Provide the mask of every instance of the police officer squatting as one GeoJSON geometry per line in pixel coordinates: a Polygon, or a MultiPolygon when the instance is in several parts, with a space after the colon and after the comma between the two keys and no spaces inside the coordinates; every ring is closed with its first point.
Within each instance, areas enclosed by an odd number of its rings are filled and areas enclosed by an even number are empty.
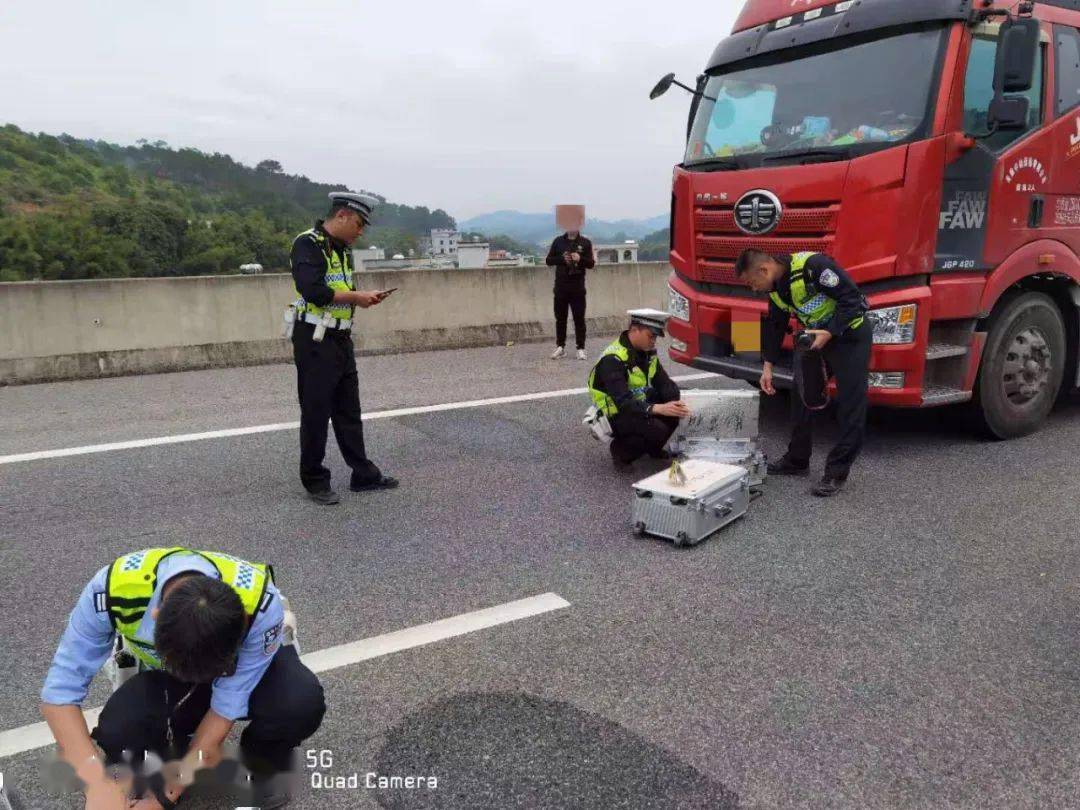
{"type": "Polygon", "coordinates": [[[252,777],[242,799],[265,810],[288,804],[293,750],[319,729],[325,710],[323,690],[316,676],[299,660],[286,601],[275,584],[271,567],[220,553],[174,548],[156,548],[127,553],[98,571],[80,594],[59,644],[41,694],[42,713],[58,745],[59,753],[84,786],[87,810],[171,810],[200,770],[213,769],[221,763],[223,744],[237,722],[248,721],[240,738],[241,762],[252,777]],[[81,709],[93,677],[112,656],[129,678],[115,677],[117,685],[91,733],[81,709]],[[148,755],[174,765],[172,770],[151,766],[148,755]]]}
{"type": "Polygon", "coordinates": [[[311,500],[327,505],[337,504],[341,499],[331,485],[331,472],[323,465],[329,423],[332,427],[343,457],[351,470],[350,489],[355,492],[398,487],[398,480],[385,474],[368,458],[365,446],[354,345],[351,336],[356,308],[365,309],[382,303],[394,291],[356,291],[351,246],[369,224],[378,200],[370,195],[341,192],[330,193],[331,206],[327,217],[294,239],[290,259],[297,299],[286,311],[287,330],[291,332],[301,413],[300,436],[300,479],[311,500]]]}
{"type": "MultiPolygon", "coordinates": [[[[821,383],[832,377],[836,383],[836,413],[841,435],[827,457],[821,480],[810,491],[821,498],[835,495],[845,483],[864,443],[868,396],[868,375],[873,329],[867,318],[868,302],[845,270],[833,259],[825,254],[807,252],[775,256],[752,248],[740,254],[734,270],[755,292],[769,294],[769,307],[762,334],[763,369],[760,380],[761,391],[770,396],[776,394],[772,372],[781,355],[783,341],[794,319],[802,336],[797,336],[796,363],[810,367],[815,362],[824,366],[821,383]]],[[[808,475],[812,452],[814,411],[807,406],[803,393],[796,391],[791,396],[793,425],[791,439],[785,456],[767,466],[769,475],[808,475]]]]}
{"type": "Polygon", "coordinates": [[[671,458],[665,446],[677,428],[681,419],[689,415],[689,409],[680,399],[680,390],[661,365],[656,350],[657,339],[664,335],[669,314],[658,310],[641,309],[629,311],[630,323],[627,330],[605,349],[588,378],[588,388],[596,410],[609,421],[613,437],[608,449],[616,466],[626,467],[645,454],[660,460],[671,458]]]}

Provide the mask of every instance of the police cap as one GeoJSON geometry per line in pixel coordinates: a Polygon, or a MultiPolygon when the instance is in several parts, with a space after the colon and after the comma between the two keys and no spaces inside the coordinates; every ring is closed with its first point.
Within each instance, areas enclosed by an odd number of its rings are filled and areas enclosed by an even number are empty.
{"type": "Polygon", "coordinates": [[[377,198],[366,194],[347,192],[331,192],[329,196],[332,208],[344,207],[357,212],[361,217],[365,224],[370,224],[372,212],[379,202],[377,198]]]}
{"type": "Polygon", "coordinates": [[[670,317],[669,313],[655,309],[645,308],[627,311],[630,318],[630,325],[636,325],[643,326],[650,329],[659,337],[664,335],[667,321],[670,317]]]}

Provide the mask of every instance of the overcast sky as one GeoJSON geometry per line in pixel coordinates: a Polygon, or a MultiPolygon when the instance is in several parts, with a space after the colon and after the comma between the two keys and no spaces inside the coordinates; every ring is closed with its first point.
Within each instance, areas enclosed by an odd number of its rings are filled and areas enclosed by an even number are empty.
{"type": "Polygon", "coordinates": [[[643,2],[608,0],[466,0],[450,3],[425,0],[260,0],[256,2],[117,0],[31,2],[7,1],[0,10],[0,120],[26,129],[130,144],[141,138],[226,153],[250,166],[264,158],[277,158],[288,172],[377,191],[395,202],[444,208],[459,219],[502,208],[543,212],[557,202],[584,202],[591,218],[642,217],[666,212],[672,167],[681,158],[689,96],[677,89],[650,103],[649,88],[667,71],[689,80],[701,70],[716,43],[730,31],[740,3],[735,0],[643,2]]]}

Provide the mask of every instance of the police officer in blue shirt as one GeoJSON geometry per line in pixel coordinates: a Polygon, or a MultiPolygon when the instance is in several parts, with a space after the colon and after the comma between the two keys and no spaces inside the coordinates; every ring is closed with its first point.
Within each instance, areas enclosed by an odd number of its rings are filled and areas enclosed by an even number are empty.
{"type": "Polygon", "coordinates": [[[289,771],[293,749],[318,729],[325,710],[323,690],[316,676],[300,661],[295,646],[281,644],[285,633],[283,601],[269,566],[243,561],[230,555],[177,548],[157,548],[125,554],[98,572],[78,597],[41,692],[42,711],[63,756],[86,786],[87,810],[109,810],[126,806],[126,789],[107,778],[105,767],[127,762],[136,772],[134,792],[144,796],[133,806],[141,810],[170,810],[183,792],[184,784],[138,773],[146,752],[155,752],[165,763],[183,759],[186,773],[219,763],[222,744],[238,720],[250,720],[240,739],[245,764],[253,776],[253,804],[264,809],[283,806],[290,800],[281,774],[289,771]],[[113,652],[118,635],[125,651],[139,662],[143,670],[126,681],[109,698],[91,734],[81,709],[91,681],[113,652]]]}

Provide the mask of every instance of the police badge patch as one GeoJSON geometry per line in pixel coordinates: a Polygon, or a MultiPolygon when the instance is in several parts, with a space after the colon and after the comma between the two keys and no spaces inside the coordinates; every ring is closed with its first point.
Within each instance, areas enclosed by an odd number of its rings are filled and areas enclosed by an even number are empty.
{"type": "Polygon", "coordinates": [[[280,623],[276,626],[264,632],[263,653],[268,656],[273,654],[278,649],[280,636],[284,623],[280,623]]]}
{"type": "Polygon", "coordinates": [[[833,288],[837,287],[840,280],[838,275],[832,270],[827,268],[821,272],[819,279],[819,283],[821,286],[833,288]]]}

